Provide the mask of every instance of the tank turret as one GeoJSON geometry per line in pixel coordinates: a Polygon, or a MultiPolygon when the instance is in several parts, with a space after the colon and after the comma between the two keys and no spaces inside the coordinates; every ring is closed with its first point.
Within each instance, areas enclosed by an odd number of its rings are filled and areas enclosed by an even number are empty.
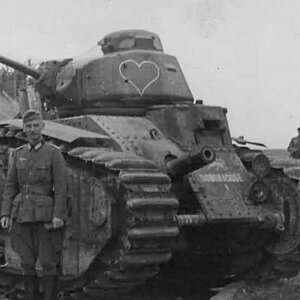
{"type": "Polygon", "coordinates": [[[78,57],[59,61],[54,60],[42,62],[37,70],[4,57],[0,56],[0,62],[18,70],[36,79],[36,88],[47,103],[47,107],[57,107],[61,117],[86,113],[105,113],[105,109],[108,113],[121,114],[130,111],[132,115],[141,112],[145,107],[155,104],[165,104],[193,102],[193,97],[177,60],[174,56],[165,54],[159,37],[151,32],[140,30],[125,30],[106,35],[102,40],[98,42],[97,47],[78,57]]]}

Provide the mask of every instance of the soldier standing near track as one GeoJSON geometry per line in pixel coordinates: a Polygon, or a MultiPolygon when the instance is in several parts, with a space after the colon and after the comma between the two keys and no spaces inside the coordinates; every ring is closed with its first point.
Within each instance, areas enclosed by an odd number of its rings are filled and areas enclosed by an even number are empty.
{"type": "Polygon", "coordinates": [[[42,132],[44,125],[40,112],[33,110],[28,110],[23,116],[23,130],[27,137],[28,143],[16,149],[12,161],[5,184],[0,222],[2,227],[8,229],[12,227],[11,235],[12,247],[20,256],[24,276],[26,299],[37,300],[37,288],[38,284],[35,265],[38,258],[43,270],[43,280],[44,300],[51,300],[56,299],[56,290],[57,276],[60,268],[59,261],[63,239],[63,227],[66,214],[66,170],[64,158],[58,148],[44,141],[42,137],[42,132]]]}
{"type": "Polygon", "coordinates": [[[287,149],[290,153],[290,155],[294,158],[300,158],[300,127],[297,128],[298,134],[298,136],[291,139],[291,140],[287,149]]]}

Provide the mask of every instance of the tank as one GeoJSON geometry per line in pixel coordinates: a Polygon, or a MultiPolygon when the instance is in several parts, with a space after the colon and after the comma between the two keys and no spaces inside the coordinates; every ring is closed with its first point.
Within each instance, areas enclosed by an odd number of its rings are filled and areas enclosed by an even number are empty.
{"type": "MultiPolygon", "coordinates": [[[[144,284],[157,275],[162,265],[164,271],[172,269],[172,277],[179,268],[187,280],[189,274],[204,282],[217,283],[242,278],[251,271],[263,278],[290,277],[299,272],[299,223],[300,217],[299,198],[296,180],[287,176],[282,169],[273,167],[266,155],[261,152],[233,145],[227,120],[227,109],[222,107],[206,105],[194,99],[177,59],[171,55],[164,53],[160,38],[151,32],[140,30],[125,30],[106,35],[93,50],[75,58],[42,62],[37,70],[1,56],[0,62],[31,76],[42,102],[43,113],[51,119],[45,120],[44,138],[61,149],[66,159],[68,170],[68,190],[69,212],[66,224],[64,245],[61,261],[61,295],[76,299],[97,298],[112,292],[123,292],[144,284]]],[[[4,179],[13,149],[26,142],[22,129],[22,119],[13,119],[0,122],[0,147],[2,172],[4,179]]],[[[1,284],[13,294],[19,289],[18,275],[21,271],[19,258],[12,250],[7,232],[1,230],[1,239],[3,264],[0,270],[1,284]]]]}

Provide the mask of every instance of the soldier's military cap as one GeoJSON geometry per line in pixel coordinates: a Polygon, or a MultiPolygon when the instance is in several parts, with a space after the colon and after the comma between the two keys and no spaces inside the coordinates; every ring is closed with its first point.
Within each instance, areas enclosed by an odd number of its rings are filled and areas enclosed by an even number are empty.
{"type": "Polygon", "coordinates": [[[296,129],[299,130],[300,130],[300,126],[296,129]]]}
{"type": "Polygon", "coordinates": [[[40,112],[38,110],[30,109],[26,111],[23,116],[23,123],[25,123],[33,120],[40,119],[42,120],[42,116],[40,112]]]}

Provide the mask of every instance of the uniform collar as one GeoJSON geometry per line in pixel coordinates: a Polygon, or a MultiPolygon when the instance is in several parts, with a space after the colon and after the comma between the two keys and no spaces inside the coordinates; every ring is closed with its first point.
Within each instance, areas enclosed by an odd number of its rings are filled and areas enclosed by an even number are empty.
{"type": "Polygon", "coordinates": [[[37,151],[44,145],[45,141],[43,140],[42,140],[37,143],[33,145],[32,146],[29,142],[27,145],[29,151],[33,150],[33,148],[36,152],[37,151]]]}

